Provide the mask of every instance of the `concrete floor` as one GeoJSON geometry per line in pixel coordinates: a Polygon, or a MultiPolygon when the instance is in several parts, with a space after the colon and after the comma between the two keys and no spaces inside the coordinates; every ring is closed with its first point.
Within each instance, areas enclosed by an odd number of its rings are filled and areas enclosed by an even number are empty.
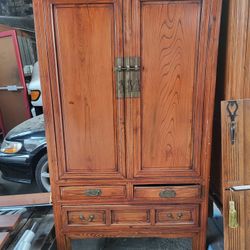
{"type": "Polygon", "coordinates": [[[0,195],[9,195],[20,194],[35,193],[40,192],[35,182],[34,182],[31,184],[23,184],[12,182],[7,181],[2,178],[2,174],[0,170],[0,195]]]}
{"type": "Polygon", "coordinates": [[[89,250],[192,250],[192,244],[191,239],[170,239],[148,238],[119,238],[117,239],[102,239],[74,240],[72,242],[72,250],[82,250],[80,249],[89,250]]]}

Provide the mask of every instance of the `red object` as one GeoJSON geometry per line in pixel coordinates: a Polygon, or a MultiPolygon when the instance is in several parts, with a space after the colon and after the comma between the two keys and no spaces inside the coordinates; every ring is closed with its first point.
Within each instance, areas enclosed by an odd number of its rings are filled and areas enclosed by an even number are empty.
{"type": "Polygon", "coordinates": [[[26,110],[26,116],[28,120],[31,117],[29,103],[28,98],[27,89],[23,72],[23,68],[20,53],[19,46],[17,38],[17,35],[15,30],[8,30],[10,31],[6,31],[0,32],[0,38],[3,37],[8,37],[8,36],[12,37],[13,44],[15,49],[15,53],[18,67],[18,71],[21,85],[23,86],[23,94],[24,102],[26,110]]]}
{"type": "Polygon", "coordinates": [[[0,109],[0,135],[1,135],[5,136],[5,132],[6,134],[4,124],[1,111],[0,109]]]}

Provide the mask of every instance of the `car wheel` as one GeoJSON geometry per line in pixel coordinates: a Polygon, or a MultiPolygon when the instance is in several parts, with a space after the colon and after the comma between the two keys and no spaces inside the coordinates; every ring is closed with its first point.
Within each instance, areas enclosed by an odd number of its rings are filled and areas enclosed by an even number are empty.
{"type": "Polygon", "coordinates": [[[35,172],[35,176],[37,184],[41,191],[45,192],[49,192],[51,191],[50,180],[48,164],[48,161],[47,154],[46,154],[38,161],[35,172]]]}

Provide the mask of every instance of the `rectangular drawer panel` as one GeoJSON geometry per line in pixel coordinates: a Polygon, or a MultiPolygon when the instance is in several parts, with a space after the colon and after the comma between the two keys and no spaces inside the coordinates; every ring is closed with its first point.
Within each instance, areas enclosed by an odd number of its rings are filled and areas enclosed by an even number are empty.
{"type": "Polygon", "coordinates": [[[131,209],[115,210],[111,210],[111,224],[114,225],[143,225],[150,224],[150,210],[145,209],[141,209],[137,208],[139,209],[131,209]]]}
{"type": "Polygon", "coordinates": [[[72,186],[70,187],[62,187],[61,190],[61,198],[64,200],[105,200],[110,199],[108,200],[125,199],[126,197],[126,186],[72,186]]]}
{"type": "Polygon", "coordinates": [[[173,200],[175,201],[179,199],[196,199],[200,198],[201,194],[201,190],[199,185],[176,186],[166,186],[162,185],[164,186],[134,186],[134,199],[139,200],[161,201],[168,201],[173,200]]]}
{"type": "Polygon", "coordinates": [[[199,206],[197,205],[191,205],[187,206],[168,206],[165,208],[160,208],[155,210],[155,221],[156,225],[176,226],[181,225],[179,226],[185,225],[189,225],[198,226],[198,222],[199,206]]]}
{"type": "Polygon", "coordinates": [[[92,226],[105,225],[106,223],[106,214],[105,210],[79,210],[73,211],[75,210],[71,211],[67,211],[67,224],[70,226],[92,226]]]}

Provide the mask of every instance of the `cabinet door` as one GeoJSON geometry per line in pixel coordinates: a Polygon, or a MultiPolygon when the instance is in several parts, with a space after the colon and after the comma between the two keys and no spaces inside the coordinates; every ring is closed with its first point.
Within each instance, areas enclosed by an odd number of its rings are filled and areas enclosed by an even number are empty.
{"type": "MultiPolygon", "coordinates": [[[[77,1],[47,0],[45,1],[47,23],[46,27],[48,44],[47,46],[50,65],[51,86],[55,124],[55,130],[57,161],[58,168],[60,178],[122,178],[125,172],[124,167],[125,158],[124,151],[124,105],[122,99],[116,99],[116,88],[114,71],[115,57],[123,57],[122,32],[122,0],[97,0],[93,1],[81,0],[77,1]]],[[[46,83],[44,83],[44,91],[46,91],[46,83]]]]}
{"type": "Polygon", "coordinates": [[[133,152],[134,162],[133,173],[135,177],[190,176],[198,176],[200,172],[201,132],[204,92],[205,53],[208,34],[209,1],[152,1],[146,1],[134,0],[132,8],[132,29],[133,35],[130,51],[141,60],[141,90],[140,97],[133,101],[133,133],[134,141],[133,152]]]}

